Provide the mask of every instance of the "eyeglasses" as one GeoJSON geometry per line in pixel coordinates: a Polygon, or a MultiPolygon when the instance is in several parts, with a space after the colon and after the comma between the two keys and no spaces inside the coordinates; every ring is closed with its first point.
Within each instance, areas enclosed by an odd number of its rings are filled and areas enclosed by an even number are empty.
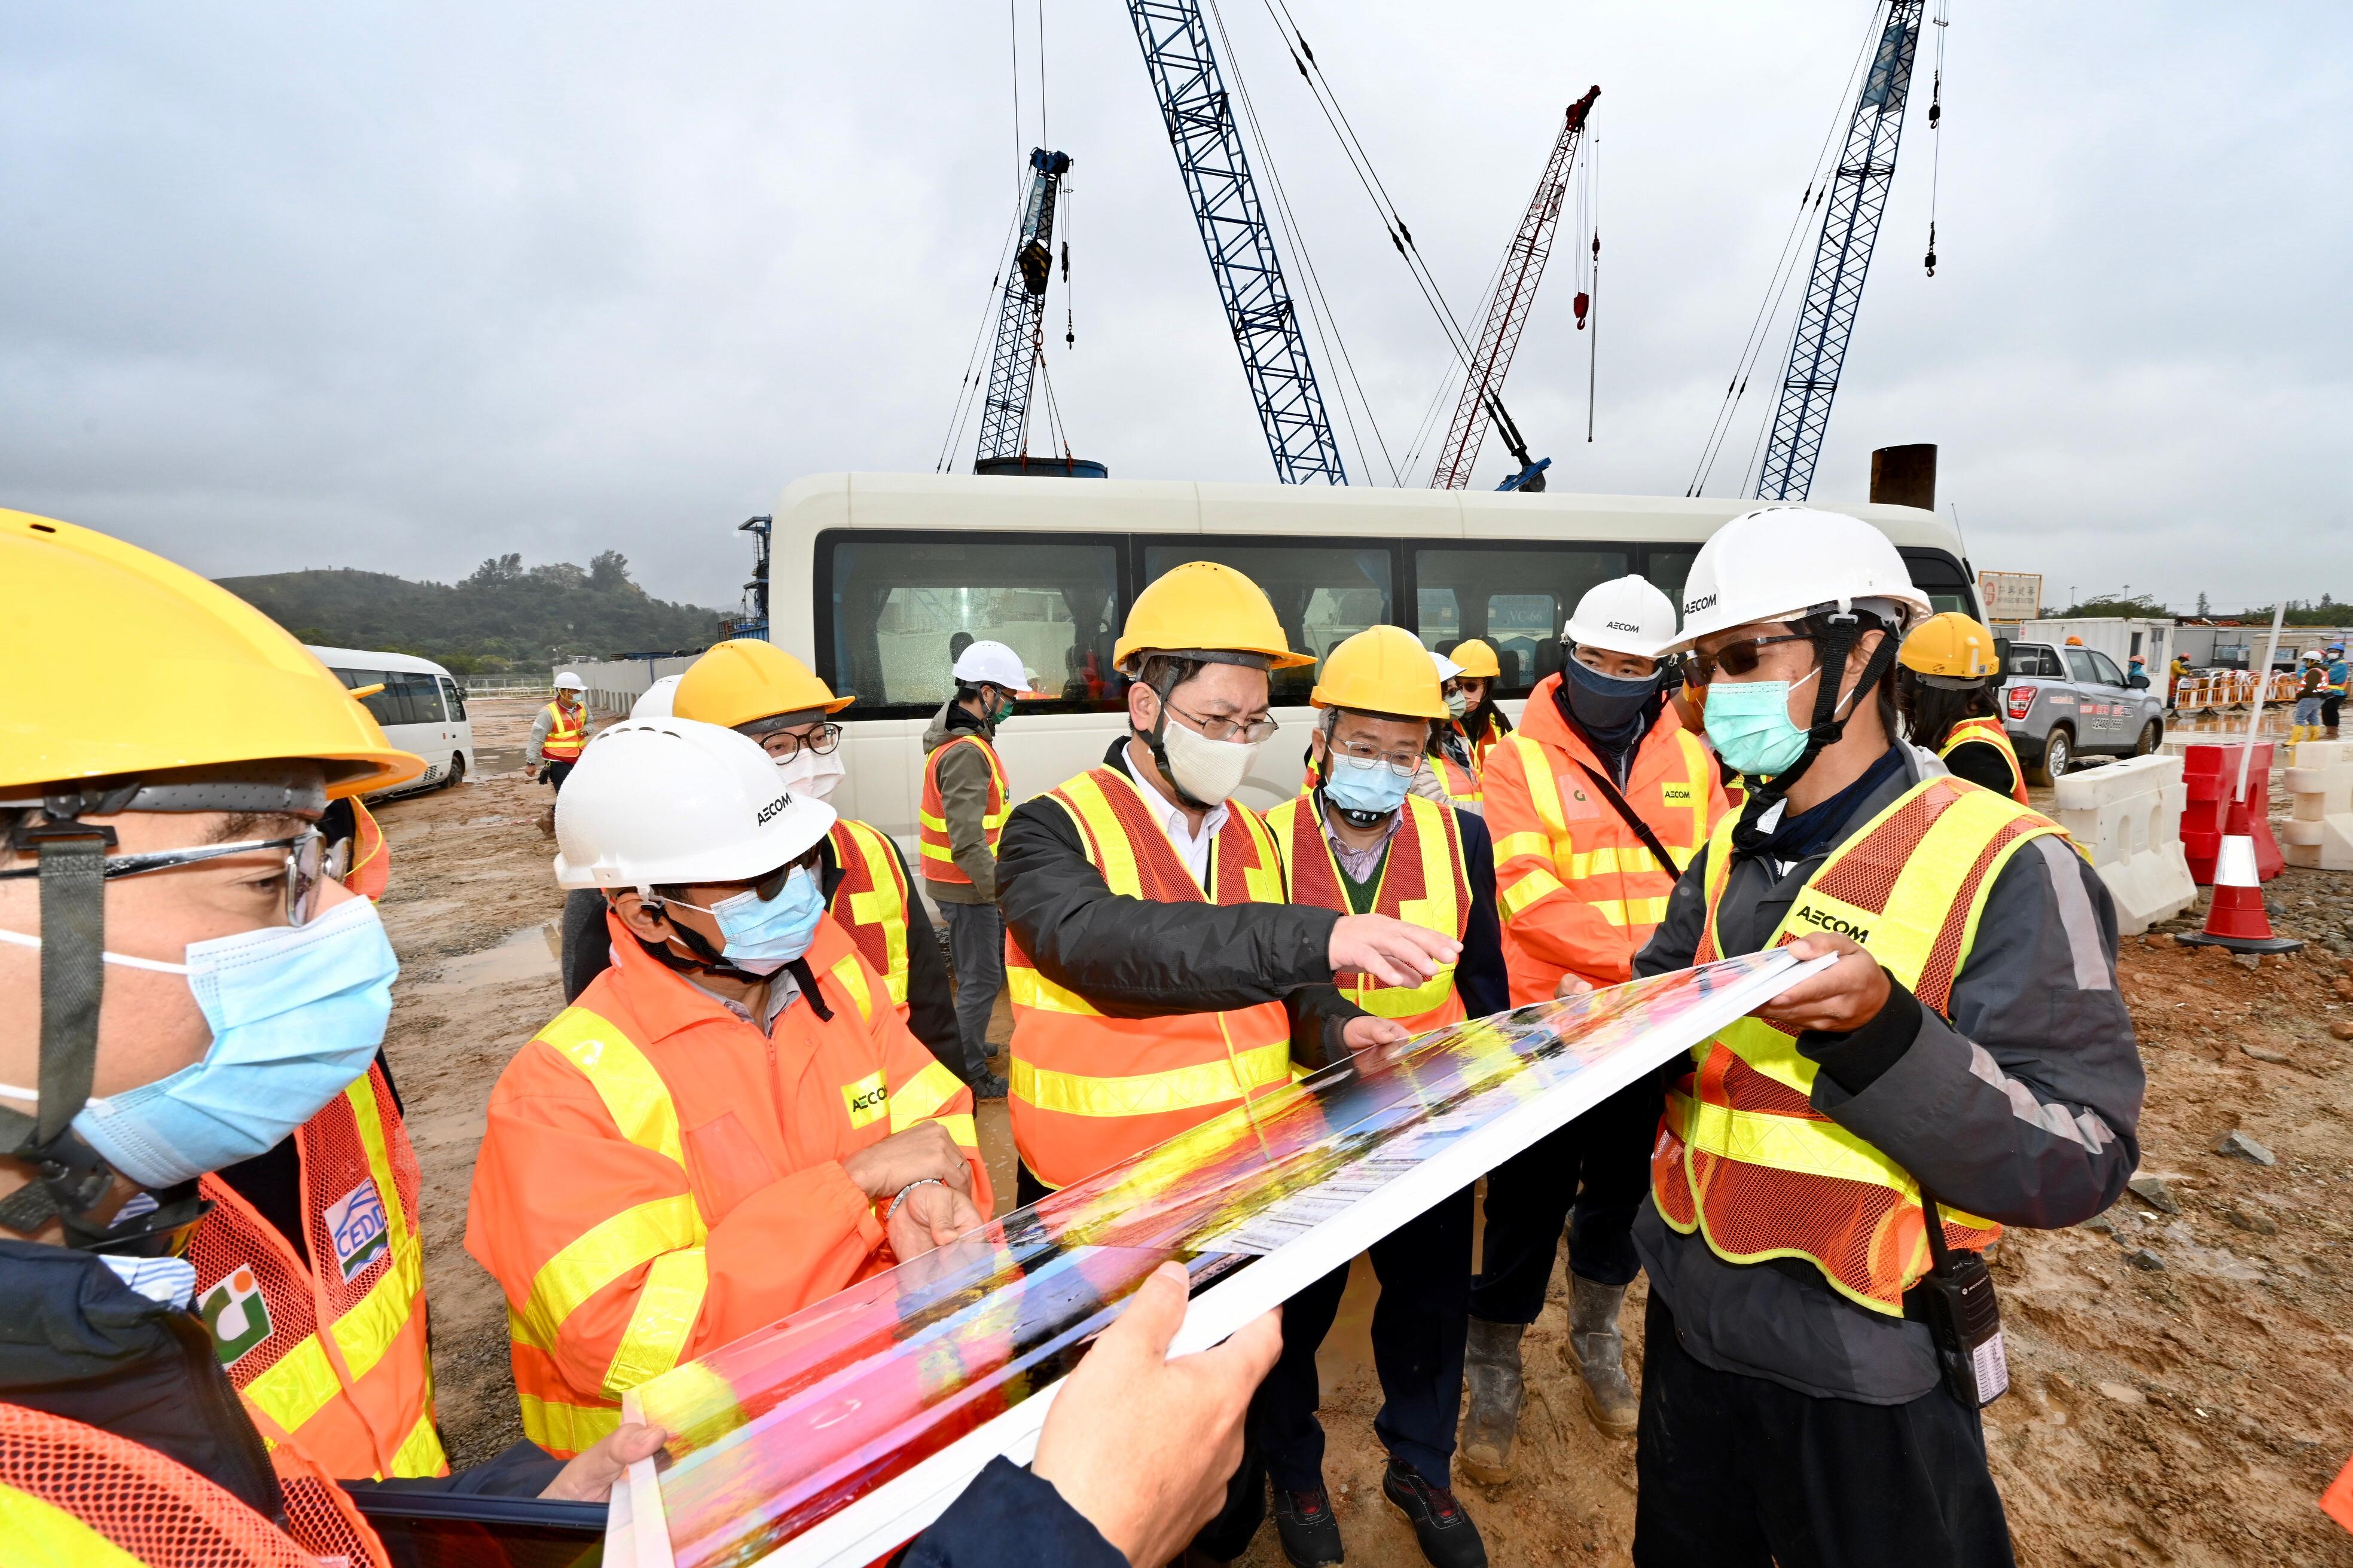
{"type": "Polygon", "coordinates": [[[842,732],[842,725],[828,721],[818,726],[815,733],[804,736],[784,731],[775,731],[764,738],[763,744],[772,757],[779,761],[789,760],[804,750],[818,755],[829,755],[837,750],[842,732]]]}
{"type": "Polygon", "coordinates": [[[1383,753],[1363,742],[1345,743],[1332,742],[1332,749],[1335,752],[1360,763],[1368,764],[1377,763],[1398,776],[1410,779],[1419,770],[1420,763],[1419,755],[1401,756],[1392,753],[1383,753]]]}
{"type": "MultiPolygon", "coordinates": [[[[315,891],[323,879],[324,838],[313,828],[297,836],[269,840],[244,841],[191,848],[111,857],[105,861],[100,876],[106,879],[132,877],[225,858],[272,849],[285,849],[285,910],[289,925],[303,926],[312,915],[315,891]]],[[[0,871],[0,879],[34,878],[40,874],[37,867],[0,871]]]]}
{"type": "Polygon", "coordinates": [[[1187,720],[1207,738],[1215,741],[1230,742],[1238,739],[1248,743],[1261,743],[1272,736],[1280,726],[1271,715],[1243,721],[1224,718],[1204,718],[1184,711],[1164,699],[1164,704],[1169,711],[1187,720]]]}
{"type": "Polygon", "coordinates": [[[1694,648],[1687,654],[1683,662],[1686,685],[1709,686],[1718,671],[1736,677],[1744,677],[1755,671],[1763,658],[1759,650],[1772,645],[1794,642],[1811,642],[1817,639],[1810,633],[1795,633],[1781,636],[1765,637],[1734,642],[1709,655],[1694,648]]]}

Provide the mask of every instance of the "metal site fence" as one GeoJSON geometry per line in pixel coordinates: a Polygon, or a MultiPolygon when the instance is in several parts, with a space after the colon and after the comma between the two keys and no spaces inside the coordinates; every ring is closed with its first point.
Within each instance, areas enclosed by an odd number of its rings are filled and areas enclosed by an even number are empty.
{"type": "Polygon", "coordinates": [[[493,676],[468,676],[463,682],[467,696],[547,694],[552,690],[550,678],[532,675],[493,676]]]}

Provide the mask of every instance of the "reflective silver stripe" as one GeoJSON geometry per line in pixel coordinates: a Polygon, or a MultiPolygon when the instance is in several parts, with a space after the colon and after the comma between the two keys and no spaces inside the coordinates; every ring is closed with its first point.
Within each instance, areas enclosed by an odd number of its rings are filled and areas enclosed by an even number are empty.
{"type": "Polygon", "coordinates": [[[2113,991],[2115,987],[2095,910],[2083,882],[2083,860],[2066,838],[2047,833],[2032,840],[2032,847],[2043,858],[2073,963],[2075,986],[2081,991],[2113,991]]]}
{"type": "Polygon", "coordinates": [[[2041,1101],[2028,1086],[2006,1075],[1991,1054],[1975,1042],[1968,1042],[1970,1053],[1969,1070],[1973,1075],[2005,1096],[2014,1117],[2054,1136],[2073,1142],[2095,1156],[2116,1141],[2113,1129],[2097,1114],[2088,1110],[2071,1113],[2063,1104],[2041,1101]]]}

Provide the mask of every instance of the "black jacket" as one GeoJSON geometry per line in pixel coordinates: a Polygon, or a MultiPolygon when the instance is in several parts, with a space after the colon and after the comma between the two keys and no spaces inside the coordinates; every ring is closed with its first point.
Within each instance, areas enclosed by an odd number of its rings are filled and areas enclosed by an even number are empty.
{"type": "MultiPolygon", "coordinates": [[[[1230,1010],[1282,1000],[1292,1016],[1293,1061],[1317,1067],[1347,1054],[1340,1035],[1348,1020],[1366,1015],[1335,989],[1327,952],[1337,912],[1299,905],[1174,903],[1115,896],[1085,855],[1078,828],[1062,806],[1039,797],[1014,809],[998,847],[998,902],[1008,925],[1039,970],[1109,1016],[1133,1018],[1230,1010]]],[[[1117,768],[1124,739],[1106,752],[1105,763],[1117,768]]]]}

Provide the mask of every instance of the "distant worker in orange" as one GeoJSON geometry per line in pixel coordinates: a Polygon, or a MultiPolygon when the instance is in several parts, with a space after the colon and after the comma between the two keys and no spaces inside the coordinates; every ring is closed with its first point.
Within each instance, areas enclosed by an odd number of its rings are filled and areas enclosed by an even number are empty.
{"type": "Polygon", "coordinates": [[[1431,802],[1476,815],[1482,811],[1482,795],[1479,773],[1461,731],[1455,727],[1451,715],[1462,707],[1463,700],[1457,687],[1461,668],[1446,656],[1431,650],[1427,656],[1440,684],[1450,716],[1446,721],[1429,725],[1423,763],[1409,784],[1410,792],[1431,802]]]}
{"type": "Polygon", "coordinates": [[[527,1436],[560,1455],[583,1450],[619,1424],[619,1396],[639,1383],[978,1225],[991,1205],[966,1088],[912,1036],[889,1001],[881,976],[826,912],[817,871],[834,811],[787,788],[758,742],[725,728],[677,719],[628,721],[603,732],[583,759],[559,811],[558,882],[606,891],[613,964],[512,1059],[492,1095],[470,1199],[467,1249],[501,1284],[511,1309],[514,1372],[527,1436]]]}
{"type": "Polygon", "coordinates": [[[1913,744],[1936,754],[1953,775],[2028,804],[2024,773],[2000,715],[2000,670],[1994,637],[1981,623],[1959,612],[1944,612],[1927,618],[1905,637],[1901,648],[1895,688],[1896,704],[1913,744]]]}
{"type": "MultiPolygon", "coordinates": [[[[1666,699],[1660,653],[1677,635],[1673,605],[1646,579],[1630,574],[1588,590],[1564,627],[1565,666],[1531,692],[1519,730],[1494,751],[1485,775],[1487,825],[1493,837],[1504,950],[1514,1005],[1550,998],[1566,980],[1608,987],[1629,980],[1633,958],[1664,916],[1675,880],[1727,807],[1715,759],[1666,699]]],[[[1659,1084],[1647,1079],[1620,1092],[1490,1173],[1482,1271],[1472,1282],[1464,1468],[1482,1480],[1509,1478],[1523,1392],[1519,1341],[1540,1311],[1565,1223],[1568,1227],[1571,1352],[1584,1381],[1587,1413],[1604,1432],[1623,1437],[1634,1430],[1638,1402],[1623,1364],[1618,1315],[1639,1266],[1630,1231],[1646,1187],[1650,1151],[1662,1102],[1659,1084]]]]}
{"type": "Polygon", "coordinates": [[[1474,771],[1483,773],[1489,758],[1514,726],[1493,699],[1503,673],[1498,652],[1484,638],[1468,638],[1457,644],[1447,655],[1458,672],[1442,686],[1451,721],[1440,729],[1460,739],[1474,771]]]}
{"type": "MultiPolygon", "coordinates": [[[[552,700],[535,717],[525,752],[525,776],[546,783],[558,794],[583,751],[587,736],[584,700],[585,683],[575,672],[568,669],[555,674],[552,700]]],[[[552,804],[539,823],[543,837],[553,837],[554,808],[552,804]]]]}

